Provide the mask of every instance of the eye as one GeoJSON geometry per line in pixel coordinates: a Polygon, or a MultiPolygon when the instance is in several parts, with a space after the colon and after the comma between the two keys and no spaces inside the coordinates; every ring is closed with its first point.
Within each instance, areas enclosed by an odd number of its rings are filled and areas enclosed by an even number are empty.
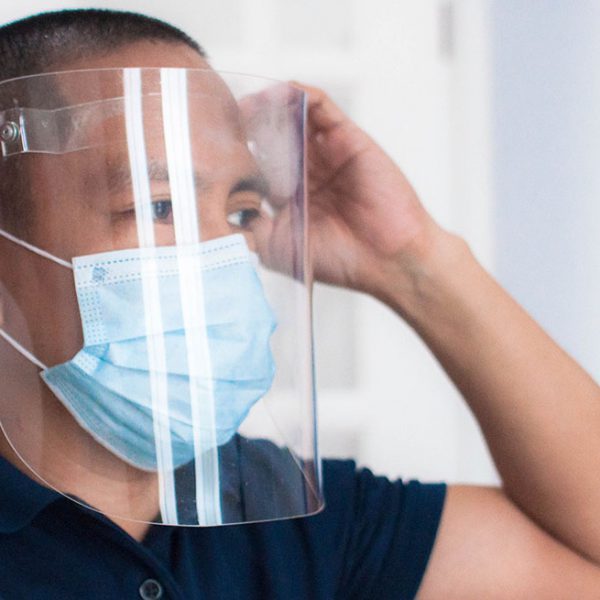
{"type": "Polygon", "coordinates": [[[241,229],[249,229],[254,221],[260,218],[261,214],[259,210],[254,208],[249,209],[244,209],[233,212],[228,215],[227,218],[228,223],[234,227],[241,229]]]}
{"type": "Polygon", "coordinates": [[[160,200],[152,203],[152,214],[154,222],[167,223],[172,223],[172,204],[171,200],[160,200]]]}

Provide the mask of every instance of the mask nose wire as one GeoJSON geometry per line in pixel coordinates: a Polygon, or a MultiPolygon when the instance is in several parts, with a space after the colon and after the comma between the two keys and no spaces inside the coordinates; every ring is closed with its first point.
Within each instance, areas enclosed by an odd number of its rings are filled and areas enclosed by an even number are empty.
{"type": "Polygon", "coordinates": [[[71,262],[62,259],[19,238],[9,233],[2,229],[0,229],[0,235],[5,238],[15,243],[40,256],[72,270],[73,268],[71,262]]]}

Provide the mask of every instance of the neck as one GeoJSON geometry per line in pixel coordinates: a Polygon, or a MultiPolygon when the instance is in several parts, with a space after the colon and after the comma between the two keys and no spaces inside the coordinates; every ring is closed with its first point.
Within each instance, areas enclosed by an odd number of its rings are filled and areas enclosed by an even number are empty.
{"type": "MultiPolygon", "coordinates": [[[[0,454],[22,472],[39,484],[78,497],[105,515],[137,541],[141,541],[159,512],[157,475],[139,470],[125,463],[93,440],[88,434],[81,429],[62,405],[48,392],[51,397],[50,407],[45,400],[43,411],[38,403],[37,411],[29,406],[27,431],[20,427],[8,428],[11,444],[0,430],[0,454]],[[32,445],[31,431],[43,432],[32,445]],[[18,455],[11,445],[18,449],[18,455]]],[[[21,419],[11,419],[10,423],[19,423],[21,419]]],[[[27,402],[20,405],[26,408],[27,402]]]]}

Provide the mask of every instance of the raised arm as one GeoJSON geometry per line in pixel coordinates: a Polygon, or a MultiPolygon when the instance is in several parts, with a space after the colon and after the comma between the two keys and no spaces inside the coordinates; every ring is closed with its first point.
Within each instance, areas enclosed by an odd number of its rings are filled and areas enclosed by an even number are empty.
{"type": "Polygon", "coordinates": [[[467,486],[450,488],[434,552],[420,592],[420,599],[517,598],[600,598],[600,408],[600,388],[567,354],[562,351],[477,262],[464,242],[437,226],[423,208],[408,182],[386,154],[318,89],[304,87],[310,93],[309,178],[315,273],[321,280],[370,293],[393,308],[410,323],[430,347],[462,393],[480,423],[503,481],[503,490],[467,486]]]}
{"type": "Polygon", "coordinates": [[[479,265],[462,240],[441,232],[431,242],[428,255],[413,264],[411,275],[398,277],[385,293],[385,299],[409,320],[430,347],[462,393],[480,423],[503,481],[502,491],[473,487],[451,488],[440,530],[440,535],[419,597],[438,599],[451,574],[457,579],[454,595],[444,593],[443,598],[600,598],[600,516],[597,509],[600,493],[600,389],[590,377],[546,335],[479,265]]]}

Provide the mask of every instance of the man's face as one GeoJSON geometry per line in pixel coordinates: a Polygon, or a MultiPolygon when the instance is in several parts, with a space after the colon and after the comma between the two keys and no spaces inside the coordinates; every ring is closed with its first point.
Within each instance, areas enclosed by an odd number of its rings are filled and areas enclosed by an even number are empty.
{"type": "MultiPolygon", "coordinates": [[[[105,145],[60,155],[29,155],[28,174],[31,184],[32,225],[27,241],[63,259],[106,251],[140,247],[127,133],[123,116],[99,122],[90,121],[90,138],[105,140],[105,145]]],[[[214,72],[208,71],[189,80],[190,136],[200,237],[202,241],[235,233],[244,233],[251,249],[256,247],[255,233],[260,227],[262,215],[261,205],[267,193],[267,185],[248,148],[236,103],[223,82],[214,72]]],[[[10,291],[26,320],[34,352],[45,364],[53,365],[70,359],[82,346],[81,328],[71,271],[20,248],[5,244],[7,252],[3,252],[5,262],[20,265],[8,278],[10,291]]],[[[171,187],[160,98],[147,96],[143,101],[147,171],[150,175],[151,212],[156,245],[175,244],[171,187]]],[[[136,67],[170,67],[209,69],[206,61],[186,45],[141,43],[121,49],[110,55],[60,66],[60,70],[136,67]]],[[[88,101],[86,89],[63,89],[73,105],[88,101]]],[[[103,98],[122,96],[122,90],[103,89],[103,98]]]]}

